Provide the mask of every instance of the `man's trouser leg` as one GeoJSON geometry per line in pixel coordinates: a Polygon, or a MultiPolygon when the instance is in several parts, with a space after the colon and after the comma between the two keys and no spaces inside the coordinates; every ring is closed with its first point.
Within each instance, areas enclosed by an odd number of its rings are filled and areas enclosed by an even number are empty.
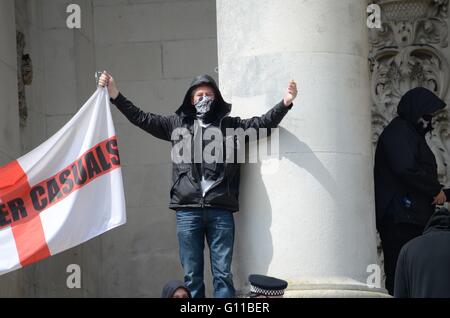
{"type": "Polygon", "coordinates": [[[235,233],[235,227],[233,213],[229,211],[217,209],[205,209],[207,223],[206,236],[210,251],[211,268],[213,277],[214,293],[214,298],[235,298],[235,289],[233,285],[233,277],[231,271],[231,267],[235,233]]]}
{"type": "Polygon", "coordinates": [[[200,210],[178,210],[176,214],[177,235],[179,244],[179,252],[181,264],[184,272],[184,280],[186,285],[189,289],[193,298],[205,298],[204,273],[204,244],[205,230],[204,213],[200,210]]]}
{"type": "Polygon", "coordinates": [[[381,222],[379,230],[384,256],[384,268],[386,276],[386,288],[390,295],[394,295],[394,291],[395,273],[397,261],[400,251],[404,244],[423,233],[423,226],[412,224],[395,224],[390,216],[381,222]]]}

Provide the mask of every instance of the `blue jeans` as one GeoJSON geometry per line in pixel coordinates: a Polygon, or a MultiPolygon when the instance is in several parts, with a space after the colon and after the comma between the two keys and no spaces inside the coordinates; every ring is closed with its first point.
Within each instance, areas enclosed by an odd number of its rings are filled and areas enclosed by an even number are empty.
{"type": "Polygon", "coordinates": [[[233,250],[235,226],[232,212],[224,210],[211,208],[206,208],[202,209],[187,209],[177,210],[176,214],[177,234],[179,245],[179,253],[181,262],[184,272],[184,279],[187,286],[190,290],[193,298],[205,298],[204,272],[204,247],[205,237],[210,250],[210,258],[215,298],[231,298],[235,297],[235,291],[232,279],[231,266],[233,250]]]}

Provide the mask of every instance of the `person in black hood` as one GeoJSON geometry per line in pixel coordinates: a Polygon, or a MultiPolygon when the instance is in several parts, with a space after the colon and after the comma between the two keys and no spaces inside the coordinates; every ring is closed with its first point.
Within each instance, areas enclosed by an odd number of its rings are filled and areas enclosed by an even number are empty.
{"type": "Polygon", "coordinates": [[[386,288],[392,296],[394,291],[395,268],[399,252],[402,246],[411,239],[420,235],[433,212],[436,204],[442,204],[447,200],[442,186],[438,180],[436,160],[425,139],[425,135],[432,130],[432,118],[435,113],[445,108],[446,104],[432,92],[427,89],[419,87],[409,91],[402,97],[398,106],[398,114],[384,130],[378,141],[375,157],[374,178],[377,228],[380,235],[384,256],[384,265],[386,277],[386,288]]]}
{"type": "Polygon", "coordinates": [[[185,285],[183,282],[176,280],[172,280],[167,283],[163,288],[161,298],[192,298],[191,294],[189,290],[185,285]]]}
{"type": "Polygon", "coordinates": [[[100,86],[107,87],[112,103],[134,124],[158,138],[172,142],[172,186],[170,192],[170,208],[176,211],[177,232],[180,258],[185,275],[185,282],[192,294],[193,298],[205,297],[204,274],[204,246],[205,238],[209,247],[215,298],[231,298],[235,296],[231,270],[235,228],[233,213],[239,210],[240,165],[235,158],[235,151],[239,146],[235,138],[229,138],[231,145],[227,141],[229,129],[245,131],[250,129],[254,130],[276,128],[291,108],[297,95],[297,87],[294,81],[290,82],[283,99],[264,115],[247,119],[236,117],[230,117],[231,105],[225,102],[213,78],[207,75],[195,77],[186,93],[181,106],[173,115],[164,116],[143,112],[119,92],[112,76],[104,72],[99,81],[100,86]],[[223,147],[217,153],[212,162],[204,157],[204,152],[217,139],[205,140],[205,134],[212,131],[221,133],[223,147]],[[182,160],[178,157],[179,153],[173,151],[180,146],[188,146],[182,149],[182,160]],[[201,161],[197,156],[200,149],[201,161]]]}
{"type": "Polygon", "coordinates": [[[395,279],[395,289],[394,296],[400,298],[450,298],[450,214],[447,209],[443,208],[436,211],[432,216],[424,231],[423,235],[412,240],[405,244],[401,250],[397,263],[395,279]]]}

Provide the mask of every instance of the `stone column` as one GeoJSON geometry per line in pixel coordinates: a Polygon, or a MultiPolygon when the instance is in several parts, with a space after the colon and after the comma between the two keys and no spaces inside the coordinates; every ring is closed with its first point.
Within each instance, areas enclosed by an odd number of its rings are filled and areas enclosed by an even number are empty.
{"type": "Polygon", "coordinates": [[[241,193],[241,208],[237,218],[237,237],[234,267],[236,287],[241,292],[246,292],[248,275],[252,273],[265,274],[286,279],[289,283],[288,297],[329,296],[384,296],[384,289],[372,289],[367,286],[368,266],[377,262],[373,185],[373,158],[371,140],[371,109],[368,68],[368,36],[366,24],[366,1],[356,0],[245,0],[217,0],[219,71],[220,85],[226,99],[234,104],[233,115],[248,117],[261,114],[281,100],[290,79],[295,79],[299,86],[299,97],[281,125],[279,159],[275,162],[276,172],[273,171],[273,161],[245,165],[242,172],[241,193]]]}

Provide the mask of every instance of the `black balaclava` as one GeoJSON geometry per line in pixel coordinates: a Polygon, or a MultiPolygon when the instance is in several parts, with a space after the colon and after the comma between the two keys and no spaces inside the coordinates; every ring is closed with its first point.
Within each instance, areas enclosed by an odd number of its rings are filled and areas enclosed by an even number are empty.
{"type": "Polygon", "coordinates": [[[433,128],[432,124],[432,120],[433,116],[428,114],[421,117],[415,126],[416,126],[416,129],[419,133],[420,134],[424,136],[428,133],[432,132],[433,128]]]}
{"type": "Polygon", "coordinates": [[[431,91],[422,87],[418,87],[408,91],[401,99],[398,106],[398,116],[412,124],[418,133],[424,136],[432,130],[432,114],[446,107],[446,103],[437,96],[431,91]]]}

